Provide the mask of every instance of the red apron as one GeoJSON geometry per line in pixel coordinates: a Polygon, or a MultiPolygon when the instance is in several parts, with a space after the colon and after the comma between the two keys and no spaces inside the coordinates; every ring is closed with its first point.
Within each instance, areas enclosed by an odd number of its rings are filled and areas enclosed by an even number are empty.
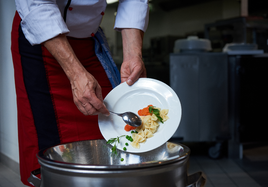
{"type": "MultiPolygon", "coordinates": [[[[40,167],[36,155],[38,151],[49,147],[64,143],[78,141],[93,139],[103,139],[98,126],[97,116],[85,116],[79,111],[73,101],[70,82],[59,64],[47,50],[43,45],[39,45],[31,46],[25,37],[21,29],[20,24],[21,20],[17,12],[13,22],[12,35],[12,43],[11,47],[14,67],[17,99],[18,121],[19,152],[20,158],[20,172],[22,182],[26,185],[30,185],[27,181],[32,171],[40,167]]],[[[78,39],[68,38],[69,41],[75,53],[80,61],[84,66],[96,79],[102,88],[103,98],[108,94],[112,87],[103,68],[95,54],[94,49],[94,40],[90,38],[84,39],[78,39]]]]}

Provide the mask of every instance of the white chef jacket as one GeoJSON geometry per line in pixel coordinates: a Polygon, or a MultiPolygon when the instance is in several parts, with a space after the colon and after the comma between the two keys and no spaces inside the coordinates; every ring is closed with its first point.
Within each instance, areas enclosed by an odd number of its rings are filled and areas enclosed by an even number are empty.
{"type": "MultiPolygon", "coordinates": [[[[39,44],[60,34],[65,34],[72,37],[79,38],[84,38],[93,36],[97,31],[102,19],[107,4],[105,0],[15,0],[17,10],[22,20],[21,25],[22,30],[26,38],[32,45],[39,44]]],[[[119,4],[115,22],[114,29],[119,30],[123,28],[135,28],[146,32],[149,18],[148,0],[119,0],[119,4]]]]}

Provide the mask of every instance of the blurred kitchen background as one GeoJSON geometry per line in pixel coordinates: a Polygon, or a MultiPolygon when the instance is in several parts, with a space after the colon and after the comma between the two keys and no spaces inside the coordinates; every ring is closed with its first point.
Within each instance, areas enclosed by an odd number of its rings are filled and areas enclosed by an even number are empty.
{"type": "MultiPolygon", "coordinates": [[[[144,36],[143,51],[143,57],[147,70],[147,76],[160,80],[171,86],[181,99],[183,113],[180,127],[171,140],[188,145],[192,151],[192,155],[204,155],[210,159],[232,159],[258,183],[262,186],[268,186],[268,139],[267,130],[268,81],[267,75],[268,65],[268,1],[264,0],[151,0],[149,4],[150,8],[150,19],[148,28],[144,36]]],[[[15,10],[15,4],[13,0],[0,0],[0,133],[0,163],[18,173],[18,164],[19,160],[18,149],[16,100],[13,67],[10,49],[10,35],[12,22],[15,10]]],[[[101,25],[107,37],[112,55],[119,69],[122,61],[122,45],[121,34],[113,30],[113,26],[118,4],[116,1],[108,5],[101,25]]]]}

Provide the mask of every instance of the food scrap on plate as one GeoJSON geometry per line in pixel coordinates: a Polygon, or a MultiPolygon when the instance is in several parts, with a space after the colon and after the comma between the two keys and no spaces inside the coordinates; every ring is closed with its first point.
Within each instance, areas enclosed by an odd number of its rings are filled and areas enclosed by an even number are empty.
{"type": "Polygon", "coordinates": [[[142,125],[139,127],[133,129],[133,128],[130,130],[135,130],[136,133],[132,133],[132,136],[133,140],[131,143],[132,147],[139,149],[140,147],[140,143],[144,143],[146,140],[147,139],[153,137],[153,135],[156,131],[157,132],[159,125],[160,125],[159,122],[163,123],[167,120],[169,119],[167,115],[169,110],[168,109],[164,109],[158,108],[152,105],[148,105],[148,106],[138,111],[138,114],[142,120],[142,125]]]}

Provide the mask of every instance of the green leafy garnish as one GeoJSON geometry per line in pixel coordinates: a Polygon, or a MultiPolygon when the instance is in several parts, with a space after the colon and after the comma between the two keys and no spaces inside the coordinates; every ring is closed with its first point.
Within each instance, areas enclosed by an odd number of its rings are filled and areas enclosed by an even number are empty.
{"type": "Polygon", "coordinates": [[[154,106],[149,106],[149,111],[151,114],[155,114],[155,115],[162,124],[163,122],[163,120],[161,116],[160,117],[160,113],[159,109],[156,109],[152,107],[154,106]]]}
{"type": "Polygon", "coordinates": [[[115,143],[114,146],[112,148],[112,153],[117,154],[117,147],[115,143]]]}
{"type": "Polygon", "coordinates": [[[117,145],[115,144],[120,143],[120,138],[125,136],[126,135],[121,135],[123,136],[120,136],[116,138],[112,138],[107,141],[107,144],[113,144],[114,143],[113,147],[112,148],[112,154],[117,154],[117,145]]]}
{"type": "Polygon", "coordinates": [[[108,140],[107,143],[107,144],[111,144],[114,143],[117,138],[112,138],[108,140]]]}

